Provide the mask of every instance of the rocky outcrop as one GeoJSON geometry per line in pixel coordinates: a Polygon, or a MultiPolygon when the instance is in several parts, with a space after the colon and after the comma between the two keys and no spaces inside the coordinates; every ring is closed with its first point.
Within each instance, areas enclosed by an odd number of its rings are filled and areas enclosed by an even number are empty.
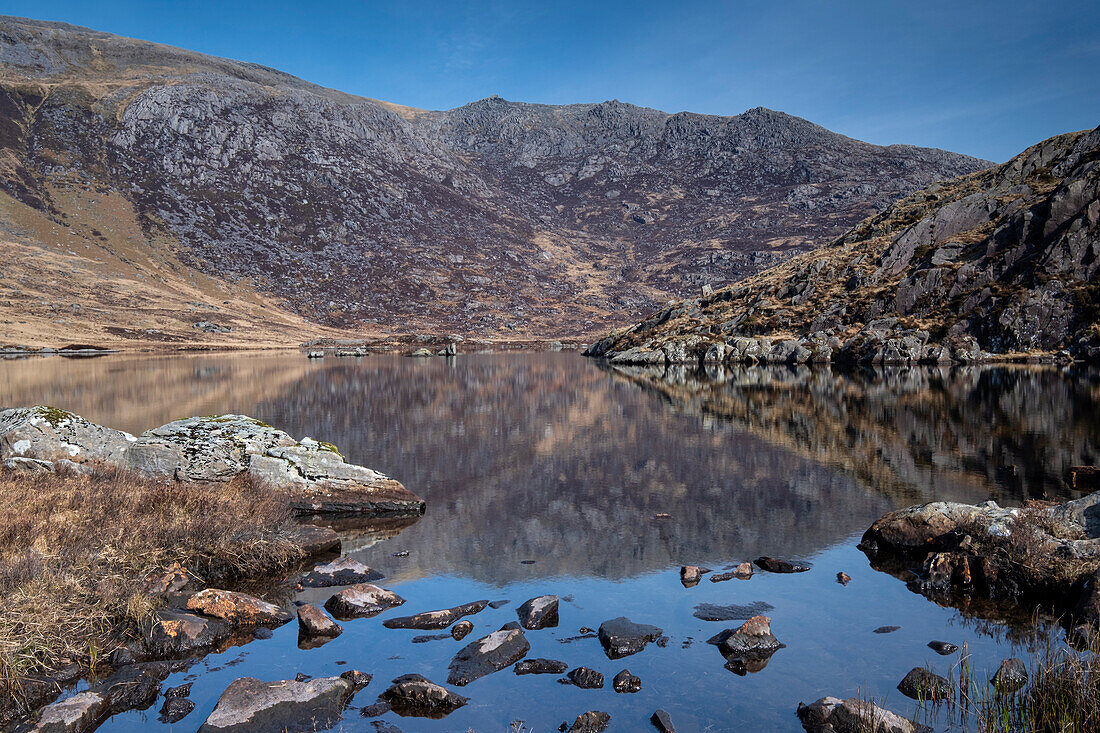
{"type": "Polygon", "coordinates": [[[510,666],[525,656],[530,649],[530,645],[521,629],[504,629],[494,632],[463,647],[452,660],[449,666],[448,684],[463,686],[477,679],[510,666]]]}
{"type": "Polygon", "coordinates": [[[589,347],[585,354],[607,358],[613,364],[700,364],[730,362],[801,364],[824,362],[863,364],[967,363],[1030,353],[1100,360],[1100,291],[1097,287],[1100,259],[1100,128],[1044,140],[1003,165],[930,187],[867,219],[826,247],[798,257],[730,287],[670,305],[632,327],[612,333],[589,347]]]}
{"type": "Polygon", "coordinates": [[[1002,508],[992,501],[974,505],[945,502],[934,502],[891,512],[878,520],[864,533],[860,546],[875,567],[906,578],[910,588],[941,602],[960,603],[971,597],[1009,603],[1053,603],[1070,612],[1076,609],[1077,620],[1100,625],[1100,614],[1090,613],[1088,600],[1093,575],[1100,569],[1100,491],[1079,499],[1055,505],[1032,503],[1020,508],[1002,508]]]}
{"type": "Polygon", "coordinates": [[[229,415],[187,418],[144,432],[138,437],[91,423],[72,413],[45,406],[0,409],[0,460],[25,459],[48,462],[63,461],[79,466],[92,463],[110,466],[147,476],[162,477],[185,482],[225,482],[243,474],[285,495],[290,505],[301,512],[354,512],[366,514],[420,514],[425,503],[395,480],[370,469],[347,463],[334,446],[308,438],[296,441],[286,433],[245,415],[229,415]]]}
{"type": "Polygon", "coordinates": [[[341,719],[343,707],[353,692],[353,683],[339,677],[327,677],[301,681],[289,680],[266,682],[253,678],[241,678],[236,680],[223,692],[211,714],[199,729],[200,733],[242,733],[265,730],[285,731],[289,733],[311,731],[328,728],[341,719]]]}

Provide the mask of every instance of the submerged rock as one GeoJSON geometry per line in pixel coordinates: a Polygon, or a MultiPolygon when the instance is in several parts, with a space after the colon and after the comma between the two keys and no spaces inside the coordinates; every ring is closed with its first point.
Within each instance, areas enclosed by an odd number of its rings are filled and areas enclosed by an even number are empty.
{"type": "Polygon", "coordinates": [[[200,733],[240,733],[270,730],[284,731],[288,733],[311,731],[330,727],[341,719],[343,707],[353,692],[353,684],[339,677],[317,678],[303,681],[287,680],[267,682],[248,677],[237,679],[226,688],[210,715],[200,729],[200,733]]]}
{"type": "Polygon", "coordinates": [[[343,620],[373,616],[385,610],[405,603],[405,599],[393,592],[369,583],[363,583],[348,587],[336,593],[326,601],[325,607],[336,619],[343,620]]]}
{"type": "Polygon", "coordinates": [[[515,675],[538,674],[562,674],[568,669],[568,665],[563,661],[540,658],[522,660],[515,665],[514,669],[515,675]]]}
{"type": "Polygon", "coordinates": [[[635,654],[643,650],[648,642],[655,641],[662,635],[663,631],[658,627],[651,625],[634,623],[625,617],[619,617],[600,624],[598,633],[599,638],[605,649],[607,656],[611,659],[616,659],[635,654]]]}
{"type": "Polygon", "coordinates": [[[589,711],[579,716],[568,729],[568,733],[602,733],[609,725],[611,718],[610,714],[600,711],[589,711]]]}
{"type": "Polygon", "coordinates": [[[383,574],[349,557],[342,557],[327,563],[318,565],[300,581],[301,585],[308,588],[323,588],[371,582],[385,578],[383,574]]]}
{"type": "Polygon", "coordinates": [[[530,599],[517,608],[517,614],[522,627],[529,630],[536,630],[551,627],[556,627],[558,623],[559,599],[557,595],[545,595],[530,599]]]}
{"type": "Polygon", "coordinates": [[[438,630],[446,628],[464,616],[476,614],[482,611],[488,604],[488,600],[480,600],[447,609],[420,613],[410,616],[396,617],[385,620],[382,624],[387,628],[398,629],[438,630]]]}
{"type": "Polygon", "coordinates": [[[463,640],[468,634],[472,632],[474,627],[471,621],[466,620],[462,620],[450,628],[450,636],[456,640],[463,640]]]}
{"type": "Polygon", "coordinates": [[[149,631],[144,640],[146,651],[151,657],[166,658],[188,655],[193,652],[218,645],[232,634],[230,627],[222,621],[193,614],[162,609],[156,612],[149,631]]]}
{"type": "Polygon", "coordinates": [[[194,417],[169,423],[136,436],[97,425],[71,413],[46,406],[0,409],[0,460],[23,459],[52,462],[64,460],[77,465],[94,462],[143,474],[186,482],[225,482],[243,473],[285,494],[292,507],[307,512],[362,512],[374,514],[422,513],[424,502],[398,482],[368,468],[346,463],[333,446],[307,438],[297,441],[284,432],[244,415],[194,417]]]}
{"type": "Polygon", "coordinates": [[[166,697],[158,716],[159,721],[166,724],[173,724],[178,722],[188,715],[196,707],[194,702],[184,697],[166,697]]]}
{"type": "Polygon", "coordinates": [[[957,645],[948,642],[940,641],[929,642],[928,647],[935,651],[938,654],[945,656],[955,653],[958,649],[957,645]]]}
{"type": "Polygon", "coordinates": [[[755,560],[755,564],[762,569],[774,573],[786,573],[784,574],[805,572],[811,569],[811,566],[805,563],[793,562],[764,556],[755,560]]]}
{"type": "Polygon", "coordinates": [[[292,619],[290,613],[275,605],[243,593],[210,588],[201,591],[190,597],[187,602],[187,609],[223,620],[231,624],[244,626],[255,625],[280,625],[292,619]]]}
{"type": "Polygon", "coordinates": [[[407,717],[422,717],[440,719],[468,703],[467,698],[430,681],[418,674],[409,674],[394,679],[392,685],[379,696],[379,700],[384,702],[397,714],[407,717]]]}
{"type": "Polygon", "coordinates": [[[326,615],[322,609],[314,604],[305,604],[297,608],[297,616],[299,624],[299,634],[308,637],[326,637],[333,638],[340,635],[343,631],[342,627],[326,615]]]}
{"type": "Polygon", "coordinates": [[[710,582],[721,582],[733,579],[741,579],[746,580],[751,578],[754,572],[752,564],[748,562],[743,562],[731,571],[722,573],[716,573],[710,577],[710,582]]]}
{"type": "Polygon", "coordinates": [[[604,685],[604,675],[598,671],[582,666],[569,671],[566,678],[574,685],[582,689],[601,689],[604,685]]]}
{"type": "Polygon", "coordinates": [[[505,668],[523,658],[530,649],[530,645],[521,629],[509,629],[494,632],[463,647],[452,660],[449,666],[448,684],[463,686],[477,679],[505,668]]]}
{"type": "Polygon", "coordinates": [[[771,605],[765,602],[759,601],[745,605],[722,605],[707,603],[698,604],[695,608],[693,616],[702,620],[709,621],[747,620],[753,617],[775,609],[771,605]]]}
{"type": "Polygon", "coordinates": [[[924,701],[940,701],[950,699],[953,693],[951,681],[922,667],[916,667],[909,672],[898,685],[897,689],[909,698],[924,701]]]}
{"type": "Polygon", "coordinates": [[[618,693],[637,693],[641,688],[641,679],[631,673],[626,669],[622,669],[613,679],[612,685],[614,690],[618,693]]]}
{"type": "Polygon", "coordinates": [[[805,730],[811,733],[863,733],[868,730],[877,733],[931,733],[931,729],[925,726],[916,724],[895,713],[880,707],[869,701],[853,698],[843,700],[833,697],[824,697],[808,705],[799,703],[797,714],[805,730]]]}

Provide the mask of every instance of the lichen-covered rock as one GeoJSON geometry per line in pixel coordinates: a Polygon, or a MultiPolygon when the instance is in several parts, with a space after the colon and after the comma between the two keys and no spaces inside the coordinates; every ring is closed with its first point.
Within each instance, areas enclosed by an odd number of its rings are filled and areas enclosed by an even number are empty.
{"type": "Polygon", "coordinates": [[[808,705],[799,703],[797,714],[805,730],[809,733],[930,733],[931,729],[908,720],[897,714],[876,705],[870,701],[853,698],[843,700],[833,697],[824,697],[808,705]]]}
{"type": "Polygon", "coordinates": [[[558,626],[559,597],[555,595],[545,595],[530,599],[522,604],[517,609],[517,614],[522,627],[529,630],[535,630],[558,626]]]}
{"type": "Polygon", "coordinates": [[[38,719],[29,730],[33,733],[80,733],[93,729],[97,721],[107,713],[109,707],[106,698],[100,693],[92,691],[85,691],[46,706],[38,714],[38,719]]]}
{"type": "Polygon", "coordinates": [[[342,557],[327,563],[319,564],[312,569],[300,582],[303,587],[314,588],[320,588],[350,585],[371,582],[385,578],[383,574],[349,557],[342,557]]]}
{"type": "Polygon", "coordinates": [[[292,614],[277,606],[244,593],[210,588],[197,592],[186,601],[188,610],[221,619],[231,624],[244,626],[267,625],[280,625],[289,621],[293,618],[292,614]]]}
{"type": "Polygon", "coordinates": [[[40,405],[26,408],[0,409],[0,459],[29,459],[46,462],[68,460],[78,464],[93,461],[108,463],[122,463],[131,447],[138,440],[131,434],[94,424],[75,414],[47,406],[40,405]]]}
{"type": "Polygon", "coordinates": [[[350,620],[356,618],[374,616],[389,608],[405,603],[405,599],[391,591],[369,583],[363,583],[347,587],[330,597],[324,607],[336,618],[342,620],[350,620]]]}
{"type": "Polygon", "coordinates": [[[447,609],[425,612],[411,616],[397,617],[387,619],[382,623],[386,628],[401,629],[436,630],[446,628],[464,616],[480,613],[488,604],[489,600],[480,600],[447,609]]]}
{"type": "Polygon", "coordinates": [[[193,614],[163,609],[156,612],[149,631],[145,638],[146,649],[150,657],[165,658],[184,656],[196,651],[213,647],[219,644],[231,635],[231,629],[229,625],[220,620],[193,614]]]}
{"type": "Polygon", "coordinates": [[[248,677],[235,680],[221,695],[214,709],[200,729],[200,733],[240,733],[275,730],[293,733],[326,729],[341,719],[343,707],[353,691],[352,683],[339,677],[316,678],[302,681],[286,680],[267,682],[248,677]]]}

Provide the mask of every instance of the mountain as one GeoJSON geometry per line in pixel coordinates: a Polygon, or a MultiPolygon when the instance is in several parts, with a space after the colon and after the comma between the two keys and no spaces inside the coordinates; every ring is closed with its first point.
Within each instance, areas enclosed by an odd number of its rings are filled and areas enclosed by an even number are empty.
{"type": "Polygon", "coordinates": [[[736,359],[787,362],[826,361],[897,363],[967,361],[1067,350],[1079,358],[1100,360],[1100,129],[1060,135],[1035,145],[1001,166],[930,186],[867,219],[830,244],[706,296],[676,302],[634,326],[615,332],[589,348],[588,353],[624,363],[736,359]]]}
{"type": "MultiPolygon", "coordinates": [[[[110,302],[98,302],[105,316],[131,319],[134,333],[193,334],[196,302],[214,308],[217,324],[243,331],[280,318],[288,330],[316,323],[339,329],[554,335],[588,332],[636,318],[674,297],[729,283],[829,241],[868,215],[935,181],[985,168],[989,162],[925,147],[869,145],[780,112],[759,108],[731,117],[661,112],[615,101],[561,106],[516,103],[493,96],[447,112],[419,110],[328,90],[275,70],[57,23],[2,17],[0,21],[0,236],[27,249],[22,286],[9,288],[25,292],[43,268],[56,269],[57,258],[75,257],[49,278],[64,290],[76,268],[84,283],[103,276],[96,262],[120,260],[109,275],[139,281],[148,292],[144,320],[110,302]],[[157,301],[157,287],[172,297],[157,301]]],[[[50,300],[48,286],[40,284],[35,308],[50,300]]],[[[69,287],[65,297],[93,293],[94,288],[69,287]]]]}

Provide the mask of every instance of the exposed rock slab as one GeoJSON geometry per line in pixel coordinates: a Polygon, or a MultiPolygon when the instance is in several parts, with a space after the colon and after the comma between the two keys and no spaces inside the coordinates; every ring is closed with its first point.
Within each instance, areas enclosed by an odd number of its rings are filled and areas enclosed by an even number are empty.
{"type": "Polygon", "coordinates": [[[880,707],[869,701],[852,698],[844,700],[833,697],[824,697],[808,705],[800,704],[797,711],[798,716],[805,730],[809,733],[863,733],[868,730],[877,733],[930,733],[931,729],[922,725],[915,724],[899,715],[880,707]]]}
{"type": "Polygon", "coordinates": [[[349,557],[342,557],[329,562],[315,566],[300,582],[303,587],[314,588],[321,588],[373,582],[385,578],[383,574],[349,557]]]}
{"type": "Polygon", "coordinates": [[[383,624],[386,628],[397,629],[437,630],[446,628],[456,621],[465,616],[480,613],[488,604],[488,600],[479,600],[471,603],[464,604],[448,609],[424,612],[410,616],[396,617],[384,620],[383,624]]]}
{"type": "Polygon", "coordinates": [[[37,722],[29,729],[34,733],[82,733],[93,728],[96,722],[108,712],[109,705],[105,697],[100,693],[92,691],[85,691],[46,706],[39,713],[37,722]]]}
{"type": "Polygon", "coordinates": [[[317,678],[303,681],[287,680],[268,682],[246,677],[235,680],[221,695],[216,706],[200,729],[200,733],[250,733],[273,730],[295,733],[327,728],[340,720],[344,704],[352,693],[353,684],[339,677],[317,678]]]}
{"type": "Polygon", "coordinates": [[[525,656],[530,649],[530,645],[521,629],[504,629],[492,633],[467,645],[456,654],[449,666],[448,684],[463,686],[477,679],[510,666],[525,656]]]}
{"type": "Polygon", "coordinates": [[[223,621],[194,614],[163,609],[156,612],[149,632],[145,638],[146,649],[150,656],[161,658],[168,658],[188,655],[194,652],[216,646],[229,637],[232,632],[230,626],[223,621]]]}
{"type": "Polygon", "coordinates": [[[261,625],[280,625],[291,620],[294,616],[280,607],[244,593],[210,588],[198,592],[189,598],[186,609],[223,620],[231,624],[244,626],[261,625]]]}

